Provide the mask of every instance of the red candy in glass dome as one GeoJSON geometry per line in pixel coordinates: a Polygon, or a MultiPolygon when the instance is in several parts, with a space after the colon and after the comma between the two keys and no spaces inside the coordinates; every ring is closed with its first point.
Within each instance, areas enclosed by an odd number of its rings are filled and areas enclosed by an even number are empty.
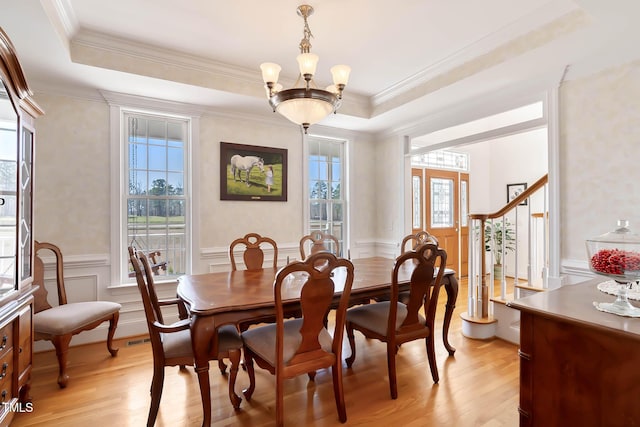
{"type": "Polygon", "coordinates": [[[609,274],[622,275],[628,272],[636,271],[640,270],[640,253],[622,250],[617,249],[602,249],[592,256],[591,261],[591,266],[595,271],[609,274]]]}
{"type": "Polygon", "coordinates": [[[613,231],[586,241],[587,249],[589,257],[591,270],[599,274],[624,277],[629,280],[638,280],[640,277],[640,236],[632,233],[628,227],[628,221],[624,220],[618,220],[618,228],[613,231]]]}
{"type": "MultiPolygon", "coordinates": [[[[628,294],[630,289],[637,289],[640,278],[640,236],[632,233],[628,226],[628,220],[618,220],[618,227],[613,231],[586,241],[590,269],[599,275],[608,276],[619,284],[615,302],[594,302],[594,305],[598,310],[617,315],[632,317],[640,317],[640,309],[629,302],[628,294]]],[[[607,282],[598,284],[598,289],[603,290],[599,287],[607,282]]]]}

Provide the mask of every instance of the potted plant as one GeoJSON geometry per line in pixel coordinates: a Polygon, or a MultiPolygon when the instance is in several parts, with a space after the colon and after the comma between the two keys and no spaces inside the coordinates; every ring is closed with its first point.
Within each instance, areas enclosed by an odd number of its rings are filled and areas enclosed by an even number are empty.
{"type": "Polygon", "coordinates": [[[504,221],[500,220],[487,220],[485,224],[485,250],[488,252],[494,251],[494,277],[502,277],[502,272],[503,240],[504,242],[504,254],[515,251],[515,230],[513,226],[506,217],[504,221]]]}

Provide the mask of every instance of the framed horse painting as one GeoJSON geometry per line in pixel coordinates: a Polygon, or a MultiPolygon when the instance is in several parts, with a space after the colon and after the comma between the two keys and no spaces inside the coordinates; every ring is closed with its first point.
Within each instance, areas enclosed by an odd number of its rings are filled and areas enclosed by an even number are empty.
{"type": "Polygon", "coordinates": [[[287,201],[287,149],[257,146],[220,142],[220,200],[276,201],[287,201]]]}

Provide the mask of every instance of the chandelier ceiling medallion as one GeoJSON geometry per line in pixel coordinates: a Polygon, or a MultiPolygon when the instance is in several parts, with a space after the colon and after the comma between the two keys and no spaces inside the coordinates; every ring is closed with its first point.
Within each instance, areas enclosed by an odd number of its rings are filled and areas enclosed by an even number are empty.
{"type": "Polygon", "coordinates": [[[283,90],[282,85],[277,83],[281,67],[274,63],[264,63],[260,65],[270,104],[274,112],[278,112],[291,121],[303,127],[306,134],[309,126],[318,122],[339,108],[342,98],[342,94],[348,80],[351,69],[345,65],[337,65],[331,68],[334,84],[324,89],[318,89],[313,79],[319,58],[318,56],[310,52],[311,45],[310,40],[313,36],[310,30],[307,19],[314,11],[313,7],[308,5],[300,5],[297,9],[297,14],[304,19],[303,38],[299,45],[300,53],[297,57],[299,68],[299,76],[292,88],[283,90]],[[304,82],[299,86],[303,78],[304,82]]]}

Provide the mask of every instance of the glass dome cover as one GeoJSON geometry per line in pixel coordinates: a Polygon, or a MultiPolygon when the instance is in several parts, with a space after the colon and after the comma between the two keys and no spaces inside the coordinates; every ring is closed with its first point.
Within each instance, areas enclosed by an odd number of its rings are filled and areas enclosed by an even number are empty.
{"type": "MultiPolygon", "coordinates": [[[[632,317],[640,317],[640,308],[636,307],[629,302],[628,297],[629,289],[638,287],[637,283],[640,279],[640,236],[631,232],[628,226],[628,220],[618,220],[618,228],[612,231],[591,239],[586,240],[586,244],[590,270],[598,274],[609,277],[619,284],[615,302],[594,302],[594,306],[601,311],[618,315],[632,317]]],[[[597,288],[605,284],[607,283],[600,283],[597,288]]]]}
{"type": "Polygon", "coordinates": [[[628,226],[628,221],[624,220],[618,220],[618,227],[614,230],[586,241],[587,250],[589,258],[589,266],[592,271],[598,274],[608,276],[619,282],[625,282],[634,281],[640,279],[640,235],[633,233],[628,226]]]}

